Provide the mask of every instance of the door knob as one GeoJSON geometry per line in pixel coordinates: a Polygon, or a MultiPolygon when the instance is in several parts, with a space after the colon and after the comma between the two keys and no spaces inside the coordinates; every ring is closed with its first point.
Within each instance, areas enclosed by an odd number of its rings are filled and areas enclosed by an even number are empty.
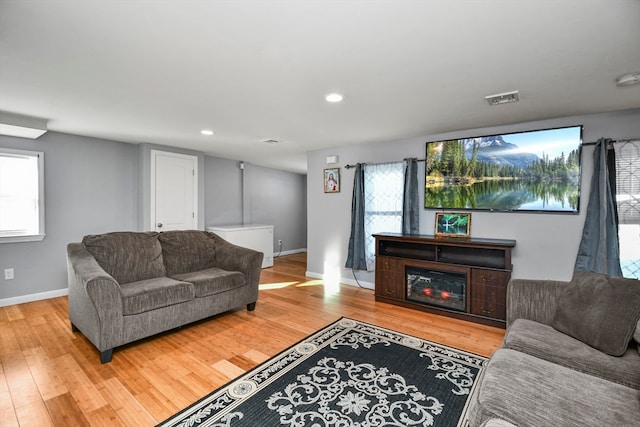
{"type": "Polygon", "coordinates": [[[157,226],[158,228],[162,228],[163,224],[162,223],[158,223],[157,226]]]}

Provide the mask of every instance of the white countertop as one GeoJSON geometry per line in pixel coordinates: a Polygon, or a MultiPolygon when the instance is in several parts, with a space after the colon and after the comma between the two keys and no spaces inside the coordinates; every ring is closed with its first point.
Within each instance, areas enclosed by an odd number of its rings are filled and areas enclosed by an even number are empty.
{"type": "Polygon", "coordinates": [[[258,229],[273,228],[273,225],[253,224],[247,224],[243,225],[232,225],[216,226],[212,226],[206,227],[206,231],[236,231],[245,230],[258,229]]]}

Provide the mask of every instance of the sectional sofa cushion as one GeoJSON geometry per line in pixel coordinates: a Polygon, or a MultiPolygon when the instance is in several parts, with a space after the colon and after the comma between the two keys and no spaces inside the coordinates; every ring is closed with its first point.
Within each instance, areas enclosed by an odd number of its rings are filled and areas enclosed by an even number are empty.
{"type": "Polygon", "coordinates": [[[578,340],[560,332],[547,325],[526,319],[517,319],[509,328],[503,342],[503,347],[515,350],[561,365],[589,374],[613,381],[626,386],[640,390],[640,356],[637,352],[635,344],[629,345],[625,353],[619,357],[608,355],[578,340]]]}
{"type": "Polygon", "coordinates": [[[192,300],[195,296],[194,284],[177,280],[166,277],[162,277],[123,284],[120,287],[123,305],[122,314],[126,316],[142,313],[192,300]]]}
{"type": "Polygon", "coordinates": [[[474,397],[474,403],[471,407],[471,425],[477,425],[474,421],[495,418],[504,420],[520,427],[547,427],[629,426],[636,425],[640,415],[640,391],[564,367],[536,357],[510,349],[499,349],[492,356],[482,376],[481,386],[474,397]]]}
{"type": "Polygon", "coordinates": [[[194,230],[189,230],[185,231],[169,231],[160,233],[159,237],[162,247],[162,255],[167,275],[173,277],[180,274],[208,269],[216,266],[215,258],[216,248],[216,236],[211,233],[194,230]]]}
{"type": "Polygon", "coordinates": [[[617,356],[624,354],[635,331],[640,315],[640,281],[634,279],[616,278],[588,271],[575,272],[570,283],[559,293],[556,312],[551,324],[556,329],[610,355],[617,356]]]}
{"type": "Polygon", "coordinates": [[[199,298],[227,291],[246,285],[245,275],[237,271],[229,271],[214,267],[209,269],[175,275],[175,279],[191,283],[194,285],[195,297],[199,298]]]}
{"type": "Polygon", "coordinates": [[[100,266],[120,284],[133,282],[165,276],[166,272],[162,257],[162,248],[159,241],[157,232],[114,232],[98,235],[88,235],[83,238],[82,242],[87,251],[94,257],[100,266]]]}

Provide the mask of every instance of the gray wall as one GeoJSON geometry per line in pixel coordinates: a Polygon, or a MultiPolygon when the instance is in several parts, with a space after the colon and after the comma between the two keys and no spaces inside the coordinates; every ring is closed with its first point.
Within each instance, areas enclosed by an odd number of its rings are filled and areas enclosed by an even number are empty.
{"type": "MultiPolygon", "coordinates": [[[[329,277],[340,278],[343,282],[354,283],[352,271],[344,268],[350,229],[350,219],[353,171],[344,169],[344,165],[360,162],[376,162],[399,161],[407,157],[424,158],[426,141],[468,137],[574,125],[584,125],[583,141],[588,143],[604,136],[615,139],[640,138],[640,109],[618,112],[568,117],[496,127],[457,131],[386,143],[359,145],[327,150],[321,150],[308,153],[308,246],[307,273],[313,277],[329,277]],[[340,193],[324,194],[321,171],[327,167],[325,158],[330,155],[339,155],[342,181],[340,193]]],[[[592,166],[592,147],[585,147],[582,156],[582,180],[580,210],[579,215],[528,213],[472,212],[471,237],[513,239],[517,241],[513,256],[513,277],[567,280],[571,277],[582,230],[590,186],[592,166]]],[[[435,211],[421,209],[420,228],[422,234],[433,234],[435,211]]],[[[373,273],[357,272],[358,280],[364,281],[369,288],[374,281],[373,273]]],[[[420,185],[424,188],[424,163],[420,163],[420,185]]]]}
{"type": "Polygon", "coordinates": [[[206,156],[205,159],[205,180],[206,184],[205,191],[206,196],[205,213],[205,226],[222,225],[233,225],[242,224],[243,220],[243,183],[242,172],[239,161],[206,156]]]}
{"type": "MultiPolygon", "coordinates": [[[[307,248],[307,213],[306,209],[307,191],[307,176],[268,168],[245,163],[244,187],[245,195],[244,209],[246,222],[258,224],[274,224],[274,243],[281,239],[283,242],[282,252],[303,250],[307,248]]],[[[274,255],[277,255],[278,248],[276,243],[274,255]]]]}
{"type": "Polygon", "coordinates": [[[14,268],[15,276],[14,280],[6,280],[0,275],[0,305],[66,294],[66,245],[70,242],[80,241],[84,235],[113,231],[149,229],[150,172],[149,155],[151,149],[156,149],[197,155],[199,159],[199,226],[242,223],[243,214],[241,209],[243,194],[249,195],[245,204],[253,206],[248,215],[255,222],[274,224],[275,239],[281,238],[289,249],[306,249],[306,176],[298,174],[248,165],[253,177],[243,187],[238,162],[206,156],[202,154],[148,144],[136,145],[106,140],[52,132],[48,132],[37,140],[0,136],[0,147],[45,152],[45,239],[39,242],[9,243],[0,244],[0,273],[7,268],[14,268]],[[273,194],[273,188],[282,189],[278,194],[273,194]]]}
{"type": "Polygon", "coordinates": [[[117,230],[136,230],[137,192],[137,151],[135,145],[52,132],[48,132],[37,140],[0,136],[0,146],[11,148],[45,152],[45,235],[44,241],[0,244],[0,272],[7,268],[15,268],[15,279],[6,281],[0,274],[0,299],[53,291],[66,288],[66,246],[69,242],[78,241],[85,235],[117,230]]]}
{"type": "Polygon", "coordinates": [[[244,169],[241,169],[239,161],[205,157],[206,169],[206,225],[268,224],[274,226],[274,255],[278,254],[277,240],[283,240],[282,252],[287,252],[305,250],[307,246],[306,235],[307,222],[306,205],[307,188],[305,175],[266,168],[244,162],[244,169]]]}

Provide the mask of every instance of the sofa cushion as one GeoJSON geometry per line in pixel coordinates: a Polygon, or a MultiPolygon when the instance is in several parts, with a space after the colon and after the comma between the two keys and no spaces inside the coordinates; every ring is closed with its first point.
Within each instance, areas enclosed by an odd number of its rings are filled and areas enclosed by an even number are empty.
{"type": "Polygon", "coordinates": [[[123,304],[123,315],[133,315],[192,300],[195,296],[194,285],[190,283],[177,280],[166,277],[150,279],[125,284],[120,286],[123,304]]]}
{"type": "Polygon", "coordinates": [[[177,280],[188,282],[194,284],[195,293],[195,297],[203,297],[216,294],[240,287],[246,284],[245,276],[241,273],[236,271],[228,271],[215,267],[209,269],[172,276],[177,280]]]}
{"type": "Polygon", "coordinates": [[[571,281],[559,295],[556,312],[551,324],[554,328],[610,355],[619,356],[625,352],[640,318],[640,281],[634,279],[616,278],[588,271],[575,272],[571,281]]]}
{"type": "Polygon", "coordinates": [[[470,425],[476,426],[488,419],[495,418],[502,419],[520,427],[537,427],[550,426],[577,427],[628,426],[635,425],[640,417],[640,391],[628,387],[586,374],[510,349],[499,349],[492,356],[482,376],[480,387],[474,395],[470,410],[470,425]]]}
{"type": "Polygon", "coordinates": [[[196,230],[186,230],[182,231],[170,231],[160,233],[159,240],[161,244],[164,263],[168,276],[174,276],[180,274],[208,269],[215,266],[216,237],[210,233],[196,230]]]}
{"type": "Polygon", "coordinates": [[[620,357],[608,355],[578,340],[560,332],[547,325],[525,319],[517,319],[508,330],[503,341],[503,347],[523,352],[542,359],[609,380],[640,390],[640,358],[635,345],[629,345],[626,352],[620,357]]]}
{"type": "Polygon", "coordinates": [[[162,258],[162,248],[158,239],[158,232],[113,232],[99,235],[88,235],[83,238],[82,243],[87,250],[96,260],[100,266],[120,284],[132,282],[165,276],[166,273],[162,258]]]}

